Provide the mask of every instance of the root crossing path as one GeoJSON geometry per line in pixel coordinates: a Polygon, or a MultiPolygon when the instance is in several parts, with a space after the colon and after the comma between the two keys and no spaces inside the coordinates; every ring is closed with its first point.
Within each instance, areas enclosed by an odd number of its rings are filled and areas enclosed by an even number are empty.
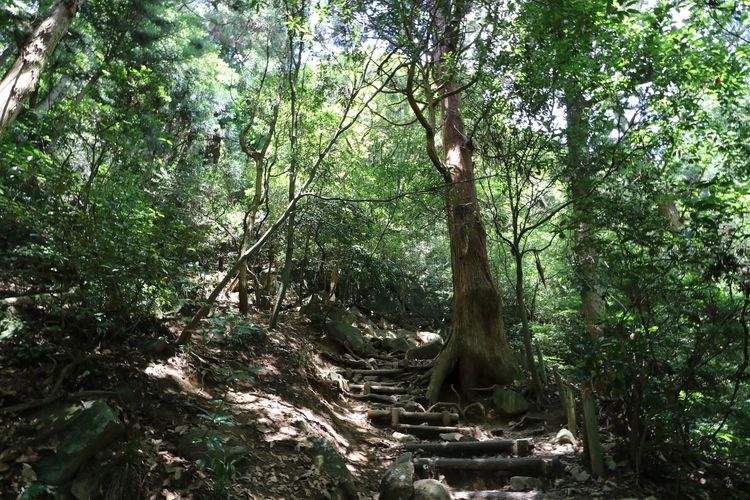
{"type": "Polygon", "coordinates": [[[401,360],[384,353],[366,360],[350,358],[338,360],[339,369],[336,375],[341,392],[350,399],[366,403],[367,418],[401,444],[394,454],[394,463],[385,471],[380,487],[380,499],[407,498],[389,491],[389,477],[402,474],[389,474],[390,470],[409,460],[413,466],[413,484],[424,479],[438,480],[445,494],[423,498],[483,499],[534,499],[571,498],[568,492],[555,490],[555,479],[563,475],[563,470],[574,457],[553,453],[553,446],[536,446],[533,435],[547,434],[543,418],[527,416],[514,423],[493,418],[480,403],[464,406],[451,402],[425,407],[425,393],[431,361],[401,360]]]}

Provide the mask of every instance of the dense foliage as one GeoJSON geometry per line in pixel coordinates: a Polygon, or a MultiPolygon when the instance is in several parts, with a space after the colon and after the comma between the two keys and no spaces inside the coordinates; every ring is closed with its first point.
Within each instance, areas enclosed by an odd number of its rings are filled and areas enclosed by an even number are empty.
{"type": "MultiPolygon", "coordinates": [[[[417,319],[415,327],[445,327],[452,277],[444,205],[445,188],[426,151],[424,133],[403,96],[408,85],[404,62],[421,34],[407,31],[429,2],[413,2],[402,8],[384,3],[277,1],[88,0],[53,54],[23,113],[0,142],[0,279],[4,296],[55,293],[57,313],[75,322],[80,342],[113,340],[142,330],[155,317],[194,310],[213,280],[283,215],[298,190],[304,189],[288,220],[249,261],[255,308],[270,313],[275,300],[289,305],[337,281],[336,299],[351,304],[382,292],[401,298],[418,293],[436,309],[435,317],[417,319]],[[274,278],[292,292],[274,297],[274,278]]],[[[629,457],[638,467],[652,448],[743,461],[750,451],[750,220],[750,67],[748,11],[744,2],[564,0],[520,1],[474,2],[461,36],[466,49],[441,62],[463,85],[465,124],[476,152],[478,192],[489,237],[490,267],[501,287],[511,344],[521,353],[538,340],[546,356],[573,379],[593,387],[629,444],[629,457]],[[602,303],[590,318],[580,312],[590,292],[602,303]]],[[[19,47],[53,2],[10,1],[0,7],[0,65],[7,71],[19,47]]],[[[6,317],[0,337],[23,338],[24,329],[6,317]]]]}

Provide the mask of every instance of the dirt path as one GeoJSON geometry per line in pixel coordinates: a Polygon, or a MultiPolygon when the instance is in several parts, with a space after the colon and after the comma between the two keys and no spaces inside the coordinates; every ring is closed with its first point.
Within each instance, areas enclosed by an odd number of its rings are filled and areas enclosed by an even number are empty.
{"type": "MultiPolygon", "coordinates": [[[[322,466],[313,447],[322,441],[339,456],[359,499],[378,499],[380,482],[388,467],[405,453],[411,453],[416,479],[435,478],[447,487],[454,498],[551,498],[634,497],[629,480],[593,481],[582,468],[579,445],[554,443],[563,416],[552,406],[511,420],[498,418],[486,403],[469,405],[447,402],[427,408],[423,397],[431,362],[407,361],[382,350],[364,359],[334,347],[294,311],[283,316],[278,331],[263,332],[262,316],[245,320],[232,314],[229,303],[204,327],[204,335],[186,348],[172,353],[136,335],[96,346],[61,379],[61,373],[74,357],[63,334],[58,338],[40,329],[38,342],[6,343],[1,353],[2,409],[46,399],[54,385],[62,389],[56,402],[83,407],[90,401],[64,395],[94,393],[116,411],[126,428],[122,438],[82,467],[71,483],[54,486],[55,491],[71,490],[81,478],[102,477],[97,489],[100,498],[251,498],[255,499],[330,498],[342,479],[322,466]],[[521,484],[518,476],[532,478],[521,484]]],[[[38,413],[43,407],[0,415],[0,497],[13,498],[35,484],[34,466],[55,452],[56,438],[39,427],[38,413]]],[[[177,333],[181,325],[177,322],[170,328],[177,333]]]]}

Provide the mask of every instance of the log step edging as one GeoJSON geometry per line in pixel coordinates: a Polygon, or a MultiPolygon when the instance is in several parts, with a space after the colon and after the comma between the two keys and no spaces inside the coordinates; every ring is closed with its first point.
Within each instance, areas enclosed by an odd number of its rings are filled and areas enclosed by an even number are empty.
{"type": "Polygon", "coordinates": [[[478,499],[483,500],[538,500],[548,497],[545,493],[535,490],[527,492],[514,492],[490,490],[476,491],[465,491],[454,491],[452,492],[454,500],[474,500],[478,499]]]}
{"type": "Polygon", "coordinates": [[[391,427],[395,430],[410,434],[427,434],[452,433],[468,434],[474,432],[474,428],[469,427],[437,426],[427,425],[400,424],[391,427]]]}
{"type": "Polygon", "coordinates": [[[520,439],[518,440],[496,440],[474,441],[444,442],[428,442],[406,443],[403,447],[405,451],[431,455],[436,456],[470,456],[509,453],[521,457],[529,456],[533,448],[533,440],[527,439],[520,439]]]}
{"type": "Polygon", "coordinates": [[[415,467],[434,468],[445,470],[503,471],[518,475],[549,477],[557,475],[561,466],[558,456],[534,456],[530,457],[508,458],[447,458],[443,457],[421,458],[415,458],[411,461],[415,467]]]}
{"type": "Polygon", "coordinates": [[[367,411],[367,417],[374,420],[379,419],[386,419],[391,418],[391,426],[398,426],[402,421],[412,421],[443,424],[443,426],[447,426],[453,423],[457,423],[459,418],[458,414],[445,411],[441,412],[410,412],[398,407],[394,407],[388,410],[376,410],[372,409],[367,411]]]}

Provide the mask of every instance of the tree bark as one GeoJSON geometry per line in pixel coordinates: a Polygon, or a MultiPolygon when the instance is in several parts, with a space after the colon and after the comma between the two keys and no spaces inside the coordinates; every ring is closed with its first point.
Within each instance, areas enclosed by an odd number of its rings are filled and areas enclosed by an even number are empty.
{"type": "Polygon", "coordinates": [[[465,133],[458,83],[454,72],[443,59],[459,53],[458,46],[460,23],[465,12],[446,1],[441,1],[438,7],[435,23],[440,36],[435,55],[437,73],[441,81],[442,141],[444,161],[440,169],[447,183],[445,199],[450,241],[454,299],[451,336],[436,362],[427,391],[427,397],[433,403],[439,400],[440,390],[447,376],[455,369],[461,390],[467,395],[471,388],[495,384],[506,384],[512,382],[518,373],[514,357],[507,341],[502,315],[501,297],[491,275],[488,260],[485,229],[481,219],[474,176],[473,148],[465,133]]]}
{"type": "MultiPolygon", "coordinates": [[[[295,55],[290,60],[290,70],[288,76],[289,80],[291,121],[290,126],[290,157],[288,195],[290,201],[295,194],[298,162],[298,146],[297,142],[299,130],[300,111],[297,96],[297,84],[299,80],[299,74],[304,43],[300,37],[295,47],[295,35],[290,33],[288,41],[290,53],[295,55]]],[[[287,224],[284,264],[281,274],[279,286],[274,302],[269,322],[269,329],[275,329],[291,277],[293,264],[294,240],[296,229],[296,214],[294,211],[288,219],[287,224]]]]}
{"type": "Polygon", "coordinates": [[[535,363],[532,347],[532,336],[529,324],[528,314],[526,309],[524,287],[523,258],[522,250],[517,242],[513,249],[516,271],[516,298],[522,325],[522,330],[526,362],[527,368],[531,374],[534,393],[538,403],[541,403],[541,399],[543,394],[543,389],[539,372],[535,363]]]}
{"type": "Polygon", "coordinates": [[[598,271],[598,254],[595,244],[595,229],[592,223],[592,212],[591,193],[594,180],[594,168],[591,164],[588,152],[588,124],[585,114],[586,102],[575,83],[571,82],[564,92],[564,102],[566,109],[566,122],[567,162],[570,194],[572,201],[574,269],[581,297],[581,313],[587,329],[592,338],[598,338],[602,333],[601,316],[604,312],[605,304],[600,291],[600,283],[598,271]]]}
{"type": "Polygon", "coordinates": [[[4,136],[20,113],[27,98],[37,89],[41,75],[52,53],[72,23],[76,14],[84,0],[57,0],[53,5],[48,15],[36,28],[21,48],[19,55],[0,81],[0,139],[4,136]]]}
{"type": "MultiPolygon", "coordinates": [[[[240,251],[241,256],[250,246],[251,240],[255,227],[255,222],[258,210],[260,206],[263,195],[263,180],[265,169],[265,163],[264,158],[259,155],[254,157],[255,169],[256,174],[253,200],[243,223],[243,234],[240,251]]],[[[247,276],[248,272],[247,265],[245,265],[240,268],[238,276],[238,288],[239,310],[241,314],[246,316],[249,312],[247,276]]]]}

